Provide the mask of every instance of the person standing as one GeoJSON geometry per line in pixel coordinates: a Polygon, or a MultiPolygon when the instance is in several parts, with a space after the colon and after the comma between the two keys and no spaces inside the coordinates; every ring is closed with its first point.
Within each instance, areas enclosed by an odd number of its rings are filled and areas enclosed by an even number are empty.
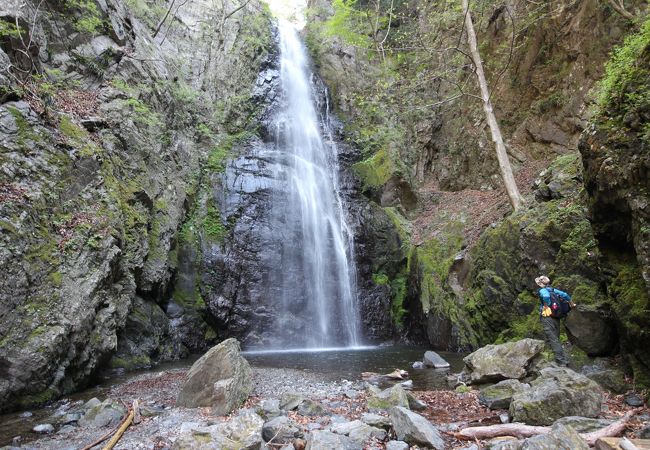
{"type": "Polygon", "coordinates": [[[560,341],[560,332],[561,318],[566,312],[563,314],[557,310],[561,308],[560,302],[567,302],[571,309],[576,306],[571,300],[571,296],[567,293],[558,289],[553,288],[550,284],[550,280],[547,276],[543,275],[536,278],[535,282],[540,288],[538,292],[541,301],[540,308],[540,319],[545,335],[547,344],[549,345],[554,353],[556,363],[561,366],[568,367],[570,360],[560,341]]]}

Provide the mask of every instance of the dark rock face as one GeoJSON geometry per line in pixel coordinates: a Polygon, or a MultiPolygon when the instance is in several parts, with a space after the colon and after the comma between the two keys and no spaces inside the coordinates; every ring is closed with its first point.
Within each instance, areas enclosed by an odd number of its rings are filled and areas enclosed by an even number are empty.
{"type": "MultiPolygon", "coordinates": [[[[107,36],[77,31],[73,12],[34,15],[38,5],[28,2],[23,9],[8,1],[0,6],[4,18],[24,24],[34,35],[32,76],[47,68],[47,79],[58,93],[53,97],[38,81],[28,96],[12,78],[1,74],[0,107],[0,271],[0,410],[41,403],[81,387],[118,350],[117,366],[135,366],[182,356],[188,350],[205,349],[207,325],[203,322],[201,302],[186,302],[167,316],[169,291],[177,266],[178,232],[207,156],[217,136],[225,134],[237,118],[230,98],[251,91],[265,48],[249,48],[251,36],[263,43],[269,34],[270,20],[251,3],[223,26],[223,41],[216,40],[203,24],[221,13],[212,3],[199,1],[181,12],[187,29],[170,28],[165,35],[152,39],[154,25],[146,11],[134,10],[120,0],[101,1],[97,20],[109,23],[107,36]],[[254,24],[242,31],[237,21],[255,17],[254,24]]],[[[20,39],[3,40],[0,55],[1,66],[25,67],[20,39]]]]}
{"type": "MultiPolygon", "coordinates": [[[[204,232],[199,232],[199,258],[190,250],[187,257],[181,256],[177,281],[190,280],[185,292],[199,291],[209,314],[208,320],[215,325],[221,337],[236,336],[245,347],[269,347],[279,345],[273,329],[283,329],[284,341],[298,342],[316,318],[305,298],[301,298],[302,287],[305,282],[303,268],[292,263],[302,250],[296,243],[300,241],[300,231],[287,213],[289,209],[288,181],[282,174],[286,157],[275,148],[275,116],[281,105],[279,95],[279,53],[268,54],[255,86],[254,97],[263,111],[260,115],[262,128],[258,134],[234,146],[231,153],[236,156],[225,165],[223,173],[213,175],[200,194],[206,204],[214,204],[221,223],[225,225],[225,234],[214,240],[204,232]],[[290,305],[285,304],[284,298],[294,299],[290,305]],[[296,236],[295,240],[287,240],[286,235],[296,236]]],[[[385,339],[392,335],[393,327],[390,316],[390,288],[372,283],[372,274],[380,267],[395,273],[402,263],[401,243],[393,224],[383,211],[363,197],[350,167],[358,158],[357,151],[343,143],[340,128],[326,109],[326,89],[317,78],[314,82],[323,134],[332,138],[338,152],[339,186],[347,220],[354,236],[354,255],[357,266],[356,278],[358,307],[363,321],[361,334],[370,340],[385,339]]]]}

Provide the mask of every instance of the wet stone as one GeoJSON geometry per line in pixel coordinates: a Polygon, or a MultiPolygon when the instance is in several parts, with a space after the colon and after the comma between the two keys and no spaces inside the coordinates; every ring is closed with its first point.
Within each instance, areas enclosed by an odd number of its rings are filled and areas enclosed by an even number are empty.
{"type": "Polygon", "coordinates": [[[54,432],[54,426],[51,424],[39,424],[34,427],[33,430],[35,433],[44,434],[49,434],[54,432]]]}

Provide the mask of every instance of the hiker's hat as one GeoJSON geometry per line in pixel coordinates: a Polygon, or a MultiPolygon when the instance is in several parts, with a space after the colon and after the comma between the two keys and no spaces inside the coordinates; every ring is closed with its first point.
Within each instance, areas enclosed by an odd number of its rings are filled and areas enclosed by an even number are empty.
{"type": "Polygon", "coordinates": [[[535,278],[535,283],[539,286],[543,288],[550,284],[550,280],[547,276],[543,275],[539,276],[540,277],[535,278]]]}

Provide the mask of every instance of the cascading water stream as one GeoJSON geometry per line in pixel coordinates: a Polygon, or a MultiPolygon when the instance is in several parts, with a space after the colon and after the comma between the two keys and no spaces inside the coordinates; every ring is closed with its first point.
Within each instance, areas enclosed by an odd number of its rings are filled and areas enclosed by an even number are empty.
{"type": "Polygon", "coordinates": [[[335,347],[352,347],[360,345],[359,318],[356,302],[356,273],[353,258],[352,234],[346,223],[342,203],[338,193],[338,172],[337,149],[332,139],[323,140],[323,134],[329,137],[330,131],[326,113],[320,119],[317,110],[313,74],[310,70],[308,57],[295,28],[288,22],[281,20],[279,24],[280,44],[280,81],[282,92],[281,110],[275,119],[275,153],[281,163],[278,176],[287,184],[287,192],[278,193],[273,205],[276,222],[285,229],[275,231],[285,235],[282,247],[282,267],[271,270],[282,270],[281,283],[283,313],[274,323],[277,346],[283,348],[299,347],[312,348],[335,347]],[[308,325],[302,332],[302,342],[297,342],[294,335],[290,342],[283,338],[283,332],[291,321],[291,314],[306,316],[308,325]]]}

